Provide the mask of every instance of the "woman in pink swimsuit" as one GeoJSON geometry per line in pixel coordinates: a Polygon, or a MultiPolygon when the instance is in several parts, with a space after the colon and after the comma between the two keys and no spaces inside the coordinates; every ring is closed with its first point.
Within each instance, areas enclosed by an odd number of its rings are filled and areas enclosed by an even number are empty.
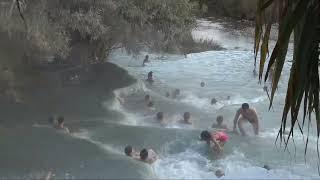
{"type": "Polygon", "coordinates": [[[214,132],[210,133],[207,131],[202,131],[200,137],[200,138],[202,141],[206,141],[208,145],[212,148],[214,152],[218,154],[222,154],[223,152],[223,147],[225,144],[229,139],[228,135],[225,132],[221,131],[214,132]]]}

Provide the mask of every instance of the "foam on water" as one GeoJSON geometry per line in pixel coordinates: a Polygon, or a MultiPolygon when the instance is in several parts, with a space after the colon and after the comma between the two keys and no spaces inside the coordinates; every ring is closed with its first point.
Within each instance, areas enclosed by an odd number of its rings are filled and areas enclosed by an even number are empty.
{"type": "Polygon", "coordinates": [[[214,174],[209,168],[209,160],[196,151],[189,149],[184,152],[183,152],[176,154],[169,155],[165,157],[164,157],[155,163],[155,172],[157,176],[161,179],[199,179],[203,178],[206,179],[210,178],[214,178],[214,174]]]}
{"type": "MultiPolygon", "coordinates": [[[[141,126],[161,126],[153,119],[158,109],[146,114],[140,108],[138,113],[128,113],[126,108],[120,103],[130,99],[131,95],[148,93],[157,101],[165,102],[161,106],[172,105],[174,115],[167,117],[170,121],[164,128],[195,129],[195,127],[182,125],[177,122],[181,117],[181,112],[190,111],[192,115],[202,120],[204,125],[210,126],[213,121],[209,119],[218,112],[228,120],[231,116],[242,103],[246,102],[255,107],[259,108],[258,114],[261,119],[272,128],[261,127],[261,131],[258,137],[252,137],[227,144],[228,152],[222,160],[212,160],[210,155],[203,153],[193,146],[202,145],[187,145],[182,152],[174,152],[175,146],[164,147],[166,152],[160,154],[161,159],[154,164],[155,173],[161,179],[201,179],[216,178],[214,174],[216,169],[223,169],[226,175],[223,179],[259,179],[300,178],[315,177],[314,168],[309,171],[310,164],[301,167],[301,162],[289,163],[285,164],[279,159],[269,160],[275,164],[281,163],[286,165],[279,165],[268,171],[262,167],[261,161],[265,161],[264,157],[281,157],[278,153],[271,148],[278,132],[279,121],[283,104],[279,101],[274,102],[275,115],[268,115],[268,98],[263,90],[263,86],[258,84],[258,80],[252,76],[254,53],[248,50],[252,48],[251,38],[242,37],[237,33],[231,35],[224,31],[225,27],[219,23],[211,23],[207,21],[198,21],[201,27],[192,33],[196,38],[213,39],[222,42],[229,50],[219,51],[212,51],[190,54],[185,58],[181,56],[167,56],[161,59],[156,59],[160,55],[149,54],[151,61],[146,67],[135,66],[142,63],[132,60],[129,56],[119,53],[115,54],[115,62],[125,68],[135,77],[140,80],[133,87],[125,88],[115,91],[116,99],[120,99],[112,106],[117,110],[122,112],[135,124],[141,126]],[[165,98],[164,93],[178,87],[182,91],[179,97],[175,99],[165,98]],[[153,71],[155,82],[152,86],[143,84],[148,71],[153,71]],[[256,157],[260,149],[264,150],[267,154],[262,157],[256,157]],[[219,101],[214,105],[210,104],[211,98],[215,98],[219,101]],[[205,87],[199,87],[201,81],[206,83],[205,87]],[[235,48],[240,46],[240,50],[230,50],[235,48]],[[247,146],[252,145],[252,150],[247,146]]],[[[279,86],[276,97],[284,100],[290,64],[286,63],[284,67],[283,77],[279,80],[279,86]]],[[[299,146],[297,148],[303,149],[303,142],[306,138],[296,134],[296,142],[299,146]]],[[[309,140],[312,144],[316,143],[316,136],[310,136],[309,140]]],[[[251,125],[246,123],[247,128],[252,131],[251,125]]],[[[142,59],[145,57],[141,56],[136,59],[142,59]]],[[[177,143],[178,139],[172,143],[177,143]]]]}

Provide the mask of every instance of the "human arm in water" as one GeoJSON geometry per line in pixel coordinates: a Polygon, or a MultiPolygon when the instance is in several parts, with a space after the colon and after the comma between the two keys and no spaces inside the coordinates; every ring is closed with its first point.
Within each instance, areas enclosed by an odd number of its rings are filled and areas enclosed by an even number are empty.
{"type": "Polygon", "coordinates": [[[233,132],[237,133],[236,127],[237,123],[238,120],[241,113],[241,109],[238,109],[234,118],[233,132]]]}
{"type": "Polygon", "coordinates": [[[214,139],[212,139],[213,144],[211,145],[210,145],[213,150],[219,152],[217,153],[222,153],[223,149],[218,142],[214,139]]]}
{"type": "Polygon", "coordinates": [[[253,109],[253,120],[254,120],[252,124],[254,131],[255,135],[258,135],[259,131],[259,121],[258,116],[256,110],[253,109]]]}

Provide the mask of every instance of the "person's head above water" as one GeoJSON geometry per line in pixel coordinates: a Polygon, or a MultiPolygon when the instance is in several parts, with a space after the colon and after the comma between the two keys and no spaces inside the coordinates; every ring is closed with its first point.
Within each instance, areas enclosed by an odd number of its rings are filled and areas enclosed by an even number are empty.
{"type": "Polygon", "coordinates": [[[140,159],[144,161],[148,158],[148,153],[147,149],[142,149],[140,152],[140,159]]]}
{"type": "Polygon", "coordinates": [[[64,117],[63,116],[59,116],[58,119],[58,125],[62,125],[64,122],[64,117]]]}
{"type": "Polygon", "coordinates": [[[150,101],[147,106],[149,107],[153,107],[154,105],[155,104],[151,101],[150,101]]]}
{"type": "Polygon", "coordinates": [[[211,102],[211,106],[212,105],[217,103],[217,100],[214,98],[212,98],[211,102]]]}
{"type": "Polygon", "coordinates": [[[164,114],[163,116],[163,112],[158,112],[156,115],[157,120],[161,121],[162,119],[163,121],[164,114]]]}
{"type": "Polygon", "coordinates": [[[220,178],[221,177],[225,175],[225,173],[220,169],[216,170],[215,173],[216,177],[220,178]]]}
{"type": "Polygon", "coordinates": [[[202,131],[200,135],[200,140],[204,141],[208,141],[207,142],[211,140],[211,135],[208,131],[204,130],[206,131],[202,131]]]}
{"type": "Polygon", "coordinates": [[[175,89],[175,94],[178,95],[180,94],[180,89],[175,89]]]}
{"type": "Polygon", "coordinates": [[[206,86],[205,85],[205,82],[201,82],[200,85],[202,87],[206,86]]]}
{"type": "Polygon", "coordinates": [[[183,115],[184,122],[185,121],[189,121],[191,116],[190,112],[185,112],[183,115]]]}
{"type": "Polygon", "coordinates": [[[146,95],[145,96],[145,101],[148,101],[146,102],[150,101],[150,95],[148,94],[146,95]]]}
{"type": "Polygon", "coordinates": [[[153,72],[151,70],[148,74],[148,78],[153,76],[153,72]]]}
{"type": "Polygon", "coordinates": [[[132,156],[133,149],[132,146],[129,145],[125,147],[124,151],[127,156],[132,156]]]}
{"type": "Polygon", "coordinates": [[[147,55],[146,54],[145,59],[148,59],[150,57],[147,55]]]}
{"type": "Polygon", "coordinates": [[[224,116],[220,115],[218,116],[217,116],[216,120],[219,126],[220,125],[221,125],[223,121],[223,117],[224,116]]]}
{"type": "Polygon", "coordinates": [[[243,103],[241,107],[243,109],[241,110],[245,110],[249,109],[249,104],[247,103],[243,103]]]}

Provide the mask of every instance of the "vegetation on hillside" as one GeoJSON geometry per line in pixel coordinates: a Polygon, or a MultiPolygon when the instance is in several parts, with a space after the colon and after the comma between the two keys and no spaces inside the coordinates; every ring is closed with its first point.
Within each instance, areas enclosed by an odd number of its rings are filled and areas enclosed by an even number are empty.
{"type": "Polygon", "coordinates": [[[198,3],[187,0],[177,0],[173,1],[159,0],[56,0],[5,0],[0,3],[0,80],[1,86],[0,95],[16,97],[36,87],[47,87],[51,83],[48,72],[56,70],[62,67],[77,67],[106,61],[113,50],[121,48],[130,53],[137,53],[143,49],[161,52],[177,52],[181,54],[191,52],[195,44],[190,32],[196,25],[195,14],[199,12],[198,3]],[[46,71],[42,70],[45,65],[46,71]]]}

